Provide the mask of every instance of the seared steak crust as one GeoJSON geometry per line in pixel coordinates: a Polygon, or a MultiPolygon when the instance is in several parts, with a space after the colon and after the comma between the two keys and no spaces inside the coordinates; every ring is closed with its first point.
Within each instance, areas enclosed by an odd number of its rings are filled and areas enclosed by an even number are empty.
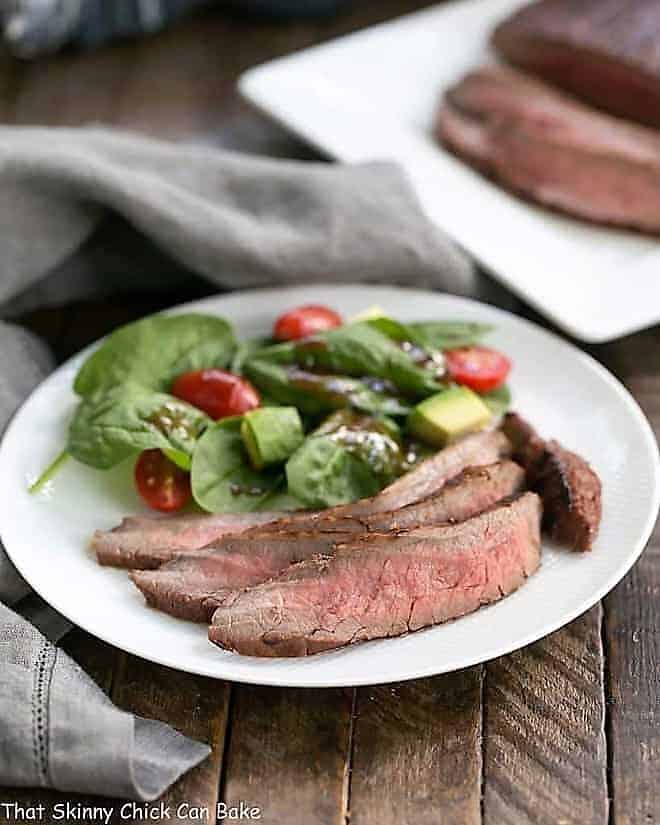
{"type": "Polygon", "coordinates": [[[524,7],[498,26],[493,34],[493,44],[504,58],[610,113],[656,127],[660,126],[660,7],[657,0],[545,0],[524,7]]]}
{"type": "Polygon", "coordinates": [[[256,531],[219,541],[213,546],[167,563],[157,570],[134,571],[130,577],[144,595],[147,603],[169,614],[194,621],[209,622],[215,607],[230,590],[255,585],[275,576],[291,564],[318,554],[331,554],[336,544],[361,539],[369,532],[396,532],[452,521],[459,522],[487,509],[503,498],[519,493],[524,483],[524,471],[512,461],[504,461],[487,467],[469,468],[446,484],[438,494],[417,504],[412,504],[397,511],[358,518],[340,518],[326,530],[324,525],[312,532],[269,531],[260,534],[256,531]]]}
{"type": "Polygon", "coordinates": [[[564,448],[556,441],[544,441],[523,418],[513,412],[505,416],[502,427],[514,446],[514,454],[526,470],[530,487],[542,497],[544,508],[543,526],[556,541],[574,550],[583,551],[591,550],[599,529],[602,508],[600,480],[588,463],[578,455],[564,448]]]}
{"type": "Polygon", "coordinates": [[[525,475],[521,466],[510,460],[504,460],[487,466],[469,467],[447,482],[438,493],[420,501],[390,512],[379,512],[364,516],[360,520],[365,529],[373,532],[398,531],[410,530],[421,526],[464,521],[490,508],[503,498],[513,496],[522,491],[525,484],[525,475]]]}
{"type": "Polygon", "coordinates": [[[655,131],[599,113],[523,74],[503,67],[488,67],[470,73],[446,94],[436,124],[437,137],[450,149],[480,171],[516,193],[549,207],[590,221],[631,228],[650,233],[660,233],[660,135],[655,131]]]}
{"type": "Polygon", "coordinates": [[[375,536],[360,545],[350,544],[339,547],[333,556],[321,556],[293,566],[273,581],[228,595],[215,612],[208,637],[223,648],[254,656],[301,656],[375,638],[396,636],[467,614],[514,591],[540,566],[540,501],[534,493],[526,493],[515,500],[458,525],[422,528],[410,534],[375,536]]]}
{"type": "Polygon", "coordinates": [[[119,526],[109,530],[98,530],[92,535],[91,546],[95,550],[98,562],[103,565],[133,568],[152,569],[169,560],[178,552],[195,550],[222,536],[234,535],[256,526],[265,524],[283,516],[283,512],[269,512],[265,512],[209,515],[205,514],[190,514],[171,517],[147,516],[125,517],[119,526]]]}

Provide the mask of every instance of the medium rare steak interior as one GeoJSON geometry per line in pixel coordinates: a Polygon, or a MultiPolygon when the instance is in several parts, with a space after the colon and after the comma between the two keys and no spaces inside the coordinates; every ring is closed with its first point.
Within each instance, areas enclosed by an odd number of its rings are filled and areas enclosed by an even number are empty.
{"type": "Polygon", "coordinates": [[[504,58],[610,113],[656,127],[660,127],[660,4],[655,0],[545,0],[526,6],[498,26],[493,37],[493,44],[504,58]]]}
{"type": "Polygon", "coordinates": [[[602,511],[600,480],[588,463],[580,456],[564,448],[558,442],[542,440],[523,418],[513,412],[505,416],[502,427],[514,445],[514,455],[526,469],[530,487],[542,497],[544,509],[543,526],[554,539],[563,545],[578,551],[590,551],[599,529],[602,511]]]}
{"type": "Polygon", "coordinates": [[[253,531],[245,535],[221,540],[204,551],[195,551],[195,555],[174,560],[157,570],[134,571],[130,577],[144,595],[148,604],[175,616],[193,621],[208,622],[217,603],[223,599],[227,591],[250,586],[263,582],[279,573],[290,564],[321,554],[330,554],[337,543],[363,538],[368,540],[367,532],[398,532],[451,521],[460,522],[489,508],[502,499],[520,492],[524,483],[524,471],[512,461],[504,461],[485,467],[469,468],[450,481],[434,496],[396,511],[337,520],[343,528],[326,532],[321,529],[311,532],[266,531],[259,535],[253,531]]]}
{"type": "Polygon", "coordinates": [[[631,228],[654,234],[660,233],[660,133],[598,112],[528,76],[511,69],[492,66],[471,72],[446,93],[436,121],[436,135],[447,147],[483,173],[515,192],[544,205],[590,221],[631,228]]]}
{"type": "Polygon", "coordinates": [[[297,532],[280,531],[257,536],[242,536],[221,540],[207,548],[200,549],[174,559],[155,570],[135,570],[130,573],[131,580],[143,594],[148,604],[177,617],[200,622],[208,622],[214,607],[205,605],[210,596],[221,600],[223,591],[255,585],[275,576],[290,564],[318,554],[330,552],[337,541],[349,541],[353,536],[348,532],[297,532]]]}
{"type": "Polygon", "coordinates": [[[215,612],[208,637],[223,648],[254,656],[301,656],[365,640],[395,636],[465,615],[516,590],[539,566],[541,502],[534,493],[526,493],[513,501],[460,524],[426,528],[412,536],[384,536],[372,539],[359,548],[349,544],[338,548],[333,556],[322,556],[293,566],[271,582],[231,594],[215,612]]]}

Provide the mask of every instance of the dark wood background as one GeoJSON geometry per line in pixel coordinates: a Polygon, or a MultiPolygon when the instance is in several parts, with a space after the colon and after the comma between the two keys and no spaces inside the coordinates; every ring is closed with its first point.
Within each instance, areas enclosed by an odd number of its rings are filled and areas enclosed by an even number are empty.
{"type": "MultiPolygon", "coordinates": [[[[514,825],[650,825],[660,822],[660,633],[660,538],[656,532],[644,556],[622,583],[598,606],[563,630],[515,654],[458,673],[401,684],[352,690],[293,690],[233,685],[180,673],[145,662],[111,648],[78,630],[68,635],[64,646],[122,707],[166,721],[213,746],[213,756],[174,786],[164,799],[171,806],[181,801],[213,807],[218,800],[249,802],[262,808],[261,822],[282,825],[514,825]]],[[[431,4],[412,0],[356,0],[344,14],[332,19],[281,24],[215,11],[199,15],[172,30],[142,42],[115,46],[90,54],[67,54],[30,64],[0,56],[0,117],[5,123],[71,125],[99,122],[164,137],[197,139],[232,149],[278,156],[312,158],[312,152],[252,111],[236,96],[235,80],[242,71],[257,63],[431,4]]],[[[210,293],[208,285],[178,268],[116,218],[110,218],[63,271],[92,272],[111,285],[118,273],[159,272],[169,276],[167,287],[156,293],[111,293],[105,300],[25,313],[19,319],[48,340],[61,360],[118,324],[180,301],[210,293]]],[[[632,391],[658,432],[660,425],[660,330],[656,328],[591,350],[632,391]]],[[[0,790],[0,800],[28,802],[93,801],[48,792],[0,790]]],[[[518,311],[535,318],[522,304],[518,311]]]]}

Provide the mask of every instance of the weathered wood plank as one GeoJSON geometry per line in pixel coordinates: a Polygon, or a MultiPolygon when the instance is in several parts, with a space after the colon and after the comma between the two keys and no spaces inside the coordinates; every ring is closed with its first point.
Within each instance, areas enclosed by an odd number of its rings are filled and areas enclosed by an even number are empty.
{"type": "Polygon", "coordinates": [[[3,123],[8,124],[13,121],[13,114],[15,102],[19,92],[24,71],[21,61],[14,58],[8,53],[4,47],[0,46],[0,117],[3,123]]]}
{"type": "Polygon", "coordinates": [[[605,736],[605,707],[601,623],[602,609],[597,606],[565,628],[522,650],[488,664],[484,692],[484,780],[483,825],[499,825],[510,822],[519,825],[608,825],[607,751],[605,736]]]}
{"type": "Polygon", "coordinates": [[[395,685],[358,689],[350,790],[350,825],[383,825],[391,823],[422,825],[476,825],[480,824],[481,764],[480,730],[481,726],[481,667],[475,667],[457,673],[395,685]]]}
{"type": "Polygon", "coordinates": [[[118,102],[121,98],[123,84],[131,65],[130,53],[122,46],[91,53],[66,53],[30,62],[14,61],[17,78],[11,114],[13,121],[18,125],[30,125],[75,126],[103,122],[112,122],[118,102]]]}
{"type": "Polygon", "coordinates": [[[236,685],[224,783],[224,800],[229,806],[238,805],[241,801],[261,807],[261,824],[270,825],[344,825],[353,690],[315,690],[264,688],[236,685]]]}
{"type": "Polygon", "coordinates": [[[606,650],[608,659],[608,695],[610,750],[612,755],[611,774],[614,825],[652,825],[660,822],[660,796],[658,792],[658,778],[660,771],[660,640],[658,610],[660,599],[660,542],[656,536],[655,545],[605,601],[606,650]]]}
{"type": "MultiPolygon", "coordinates": [[[[209,811],[207,823],[214,824],[228,713],[229,685],[223,682],[176,671],[130,656],[123,656],[121,665],[116,671],[113,682],[112,697],[118,706],[142,716],[163,721],[191,738],[206,742],[212,747],[212,753],[206,760],[186,774],[165,793],[160,800],[171,812],[170,823],[199,821],[192,809],[196,808],[209,811]],[[189,808],[180,809],[183,802],[189,808]]],[[[121,818],[121,822],[141,821],[139,816],[134,819],[121,818]]]]}
{"type": "MultiPolygon", "coordinates": [[[[660,770],[660,530],[657,526],[645,554],[624,580],[605,600],[604,636],[607,659],[607,681],[611,767],[612,812],[614,825],[652,825],[660,822],[660,795],[657,788],[660,770]]],[[[649,418],[657,437],[660,433],[660,328],[656,328],[596,349],[596,353],[630,389],[649,418]]]]}

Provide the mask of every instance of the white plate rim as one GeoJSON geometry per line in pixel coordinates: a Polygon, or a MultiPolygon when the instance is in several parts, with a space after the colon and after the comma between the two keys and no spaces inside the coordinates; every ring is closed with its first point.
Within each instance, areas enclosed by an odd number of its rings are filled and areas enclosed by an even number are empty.
{"type": "MultiPolygon", "coordinates": [[[[443,665],[434,664],[410,670],[347,681],[341,679],[327,681],[310,678],[291,680],[242,674],[240,678],[218,673],[218,668],[193,668],[184,666],[165,655],[150,653],[116,638],[112,632],[89,627],[84,617],[78,616],[75,606],[50,597],[41,584],[32,585],[30,569],[21,554],[13,552],[11,542],[4,544],[7,554],[18,570],[41,597],[72,623],[105,642],[135,656],[178,670],[204,676],[249,684],[289,687],[351,687],[398,682],[438,675],[487,662],[531,644],[563,627],[590,609],[615,587],[632,567],[643,552],[653,531],[660,508],[660,454],[652,428],[639,405],[622,383],[595,359],[558,335],[508,311],[470,299],[426,290],[379,284],[362,286],[342,285],[324,286],[309,284],[277,289],[252,289],[216,295],[178,305],[165,310],[165,314],[197,311],[227,312],[225,305],[251,298],[263,302],[282,293],[300,295],[300,300],[315,300],[308,296],[321,290],[326,296],[347,293],[365,295],[364,305],[374,303],[367,295],[384,290],[393,295],[399,293],[402,298],[440,297],[450,305],[483,312],[500,317],[503,322],[514,322],[546,337],[599,375],[617,395],[634,418],[645,441],[649,457],[654,456],[652,482],[652,503],[643,524],[639,525],[636,544],[608,577],[583,603],[558,615],[555,621],[547,623],[542,633],[532,632],[492,646],[485,655],[475,658],[455,656],[443,665]]],[[[0,490],[12,480],[5,478],[2,470],[4,455],[19,429],[24,412],[52,378],[98,346],[100,339],[66,361],[34,389],[14,415],[0,443],[0,490]]],[[[0,511],[0,536],[4,541],[3,517],[0,511]]],[[[368,644],[387,644],[388,640],[379,640],[368,644]]]]}

